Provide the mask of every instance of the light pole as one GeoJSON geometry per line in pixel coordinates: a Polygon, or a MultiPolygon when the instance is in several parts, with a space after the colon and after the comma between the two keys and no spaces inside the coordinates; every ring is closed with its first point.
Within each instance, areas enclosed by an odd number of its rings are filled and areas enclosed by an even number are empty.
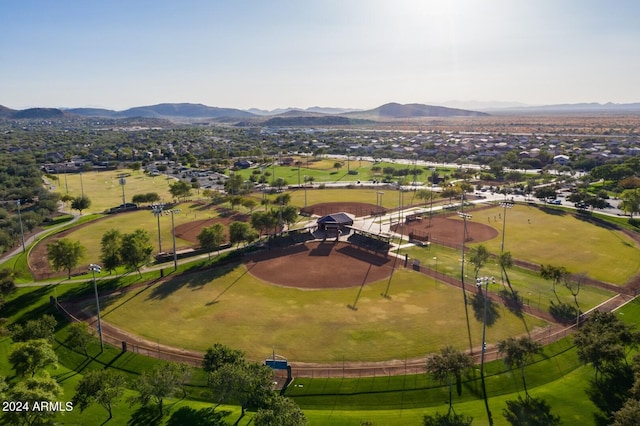
{"type": "Polygon", "coordinates": [[[306,210],[307,206],[307,188],[308,176],[306,175],[304,175],[304,207],[306,210]]]}
{"type": "Polygon", "coordinates": [[[457,212],[458,216],[463,219],[463,235],[461,251],[461,286],[463,294],[463,298],[465,306],[465,312],[467,324],[469,345],[470,345],[470,351],[473,355],[473,343],[472,343],[470,327],[468,312],[468,305],[465,284],[465,275],[464,271],[465,259],[466,226],[466,220],[471,218],[471,214],[464,213],[464,204],[461,205],[461,211],[457,212]]]}
{"type": "Polygon", "coordinates": [[[438,260],[437,256],[434,256],[433,259],[435,262],[435,276],[434,280],[437,285],[438,266],[438,260]]]}
{"type": "Polygon", "coordinates": [[[100,341],[101,353],[102,353],[104,349],[102,332],[101,323],[100,309],[98,293],[96,280],[95,276],[96,272],[101,273],[101,269],[100,265],[96,264],[90,264],[89,269],[92,273],[93,277],[93,281],[96,301],[97,311],[97,328],[99,336],[100,341]]]}
{"type": "Polygon", "coordinates": [[[382,197],[384,193],[385,192],[379,191],[376,192],[378,198],[379,198],[378,218],[379,220],[379,233],[381,233],[382,219],[382,197]]]}
{"type": "Polygon", "coordinates": [[[177,271],[178,266],[177,261],[176,240],[175,231],[174,216],[175,214],[179,214],[181,210],[179,209],[172,209],[168,211],[171,215],[172,228],[173,244],[174,269],[174,271],[177,271]]]}
{"type": "Polygon", "coordinates": [[[120,177],[119,179],[119,183],[122,187],[122,203],[124,209],[126,207],[125,196],[125,190],[126,180],[124,177],[120,177]]]}
{"type": "Polygon", "coordinates": [[[504,252],[505,233],[506,221],[506,213],[507,209],[513,208],[514,202],[512,201],[505,200],[505,201],[499,203],[500,206],[503,207],[503,225],[502,230],[501,249],[501,253],[504,252]]]}
{"type": "Polygon", "coordinates": [[[21,208],[20,210],[21,203],[19,199],[17,201],[17,207],[19,219],[21,235],[21,239],[23,251],[24,254],[26,252],[25,241],[24,237],[23,224],[21,217],[21,208]]]}
{"type": "Polygon", "coordinates": [[[83,199],[84,197],[84,190],[83,185],[82,172],[81,170],[79,174],[80,178],[81,190],[81,195],[83,199]]]}
{"type": "Polygon", "coordinates": [[[162,253],[161,231],[160,226],[160,217],[162,216],[163,212],[164,204],[159,203],[161,204],[155,204],[151,206],[154,215],[157,219],[158,237],[159,249],[159,253],[162,253]]]}
{"type": "Polygon", "coordinates": [[[493,425],[492,415],[489,407],[485,384],[484,371],[484,366],[486,347],[486,330],[487,314],[488,292],[488,285],[491,283],[495,283],[495,279],[492,277],[479,277],[476,281],[477,288],[482,295],[482,286],[485,287],[484,299],[483,322],[482,344],[481,355],[481,369],[480,367],[481,378],[484,400],[488,418],[489,424],[493,425]]]}

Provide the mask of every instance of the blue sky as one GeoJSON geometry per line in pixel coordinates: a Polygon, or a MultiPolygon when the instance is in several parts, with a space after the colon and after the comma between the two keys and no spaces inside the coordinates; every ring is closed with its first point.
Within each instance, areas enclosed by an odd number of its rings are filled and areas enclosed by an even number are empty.
{"type": "Polygon", "coordinates": [[[537,104],[590,102],[640,102],[640,2],[633,0],[283,0],[88,1],[5,0],[0,15],[0,104],[13,108],[44,107],[103,107],[115,109],[166,102],[189,102],[233,108],[264,108],[324,106],[370,108],[389,102],[441,103],[452,100],[509,101],[537,104]]]}

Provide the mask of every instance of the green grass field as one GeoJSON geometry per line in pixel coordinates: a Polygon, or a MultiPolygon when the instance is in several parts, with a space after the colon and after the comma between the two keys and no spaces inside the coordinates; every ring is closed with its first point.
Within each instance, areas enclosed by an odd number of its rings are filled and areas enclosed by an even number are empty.
{"type": "MultiPolygon", "coordinates": [[[[523,303],[544,311],[548,311],[552,301],[557,302],[556,296],[553,292],[551,282],[543,279],[540,275],[530,270],[514,267],[507,271],[509,278],[513,287],[523,299],[523,303]]],[[[446,275],[460,279],[461,266],[460,261],[461,251],[438,245],[433,245],[429,248],[421,247],[414,247],[400,250],[401,254],[407,254],[412,259],[419,259],[421,264],[446,275]]],[[[577,298],[583,312],[597,305],[614,296],[612,292],[589,286],[583,286],[577,298]]],[[[501,269],[494,259],[484,266],[480,272],[481,276],[495,277],[496,284],[489,284],[489,291],[496,293],[503,289],[508,288],[501,275],[501,269]]],[[[573,298],[568,289],[563,286],[559,286],[556,290],[559,298],[563,303],[574,304],[573,298]]],[[[474,285],[473,272],[473,264],[467,263],[465,272],[467,284],[474,285]]]]}
{"type": "Polygon", "coordinates": [[[141,171],[126,170],[113,170],[97,172],[86,172],[81,174],[59,174],[60,179],[54,191],[62,195],[67,194],[76,197],[84,193],[91,201],[91,207],[82,213],[99,213],[116,206],[122,205],[122,187],[119,183],[118,174],[131,174],[125,178],[124,194],[126,202],[131,202],[133,195],[153,192],[157,193],[164,202],[169,202],[173,199],[169,192],[169,186],[174,180],[168,179],[163,175],[153,177],[145,174],[141,171]]]}
{"type": "MultiPolygon", "coordinates": [[[[387,425],[421,424],[423,414],[446,413],[446,388],[421,375],[391,377],[327,379],[296,379],[287,394],[300,404],[312,425],[359,425],[364,421],[387,425]]],[[[579,365],[570,339],[564,339],[545,348],[545,354],[525,370],[531,395],[544,398],[550,405],[553,413],[560,416],[564,424],[593,425],[595,408],[583,392],[593,377],[593,367],[579,365]]],[[[97,356],[98,342],[93,342],[90,352],[93,356],[88,360],[81,354],[71,351],[62,344],[65,329],[59,331],[55,345],[60,361],[58,367],[48,371],[59,380],[65,391],[63,400],[70,400],[83,371],[108,367],[118,370],[130,380],[159,361],[131,353],[120,354],[119,348],[107,347],[103,354],[97,356]]],[[[496,425],[508,425],[501,413],[507,400],[515,399],[521,393],[519,375],[506,369],[502,361],[486,364],[489,404],[496,425]]],[[[43,312],[50,312],[47,301],[53,287],[42,288],[22,288],[11,296],[5,314],[12,320],[25,319],[43,312]]],[[[453,396],[455,412],[474,417],[474,424],[486,424],[486,414],[481,395],[472,381],[464,385],[462,397],[453,396]]],[[[168,398],[165,403],[168,410],[165,422],[182,407],[202,408],[212,405],[202,400],[205,380],[200,371],[195,371],[187,390],[189,396],[185,399],[168,398]]],[[[63,424],[98,424],[104,422],[107,416],[103,408],[94,405],[81,414],[78,410],[58,415],[57,422],[63,424]]],[[[133,415],[140,421],[138,406],[130,407],[123,398],[114,408],[114,418],[108,424],[125,425],[133,415]]],[[[618,312],[621,318],[637,325],[640,317],[640,302],[631,302],[618,312]]],[[[8,364],[9,342],[7,338],[0,340],[0,370],[10,378],[12,373],[8,364]]],[[[226,406],[217,408],[232,411],[226,421],[234,422],[238,417],[239,407],[226,406]]],[[[77,284],[59,288],[60,295],[72,290],[77,284]]],[[[251,424],[251,413],[248,413],[239,425],[251,424]]],[[[128,390],[125,397],[133,394],[128,390]]]]}
{"type": "MultiPolygon", "coordinates": [[[[388,284],[387,280],[363,287],[355,312],[346,306],[354,303],[359,288],[305,291],[266,284],[248,274],[244,265],[229,270],[220,270],[179,277],[150,288],[138,294],[126,295],[104,303],[103,318],[118,326],[164,344],[202,350],[217,342],[242,349],[252,359],[263,359],[275,347],[278,352],[296,361],[334,362],[341,361],[375,361],[421,356],[448,344],[463,348],[469,346],[461,290],[442,284],[438,284],[411,270],[402,270],[395,273],[391,282],[388,300],[381,296],[388,284]]],[[[488,342],[527,332],[523,322],[504,308],[499,307],[500,318],[494,327],[488,329],[488,342]]],[[[481,322],[472,318],[471,327],[474,346],[480,345],[481,322]]],[[[526,317],[527,328],[544,327],[544,322],[526,317]]]]}
{"type": "MultiPolygon", "coordinates": [[[[89,225],[78,229],[69,234],[67,238],[81,242],[87,248],[86,259],[99,259],[102,235],[112,229],[118,229],[122,234],[130,233],[139,228],[146,230],[150,235],[155,250],[158,251],[158,219],[149,209],[142,209],[136,211],[110,215],[89,225]]],[[[174,214],[174,222],[176,227],[180,225],[203,219],[217,217],[218,213],[212,208],[204,208],[200,205],[189,203],[183,203],[174,207],[181,210],[178,214],[174,214]]],[[[160,215],[160,234],[164,251],[172,251],[172,227],[170,214],[160,215]]],[[[192,247],[192,243],[176,238],[177,249],[192,247]]]]}
{"type": "MultiPolygon", "coordinates": [[[[640,271],[640,252],[632,240],[619,231],[581,220],[560,210],[544,209],[520,204],[507,211],[505,238],[505,251],[510,251],[515,259],[521,259],[537,264],[549,264],[566,267],[571,273],[584,273],[595,279],[615,284],[623,284],[640,271]]],[[[501,207],[475,212],[472,220],[492,226],[502,233],[502,220],[498,218],[504,212],[501,207]],[[498,217],[497,223],[493,217],[498,217]]],[[[501,235],[492,240],[483,243],[492,253],[500,253],[501,235]]]]}
{"type": "MultiPolygon", "coordinates": [[[[382,169],[389,168],[398,170],[408,168],[413,171],[413,165],[409,165],[381,162],[374,163],[360,160],[356,157],[352,157],[347,165],[347,159],[340,160],[321,158],[323,159],[311,159],[307,162],[306,157],[300,157],[301,165],[283,166],[257,167],[233,171],[247,179],[257,171],[269,174],[265,177],[269,183],[278,178],[283,178],[290,185],[304,184],[305,176],[312,177],[315,184],[340,181],[368,181],[385,178],[382,169]],[[333,166],[337,161],[343,166],[337,169],[333,166]],[[371,171],[374,166],[381,167],[379,172],[371,171]],[[349,170],[358,172],[356,174],[348,174],[349,170]]],[[[417,176],[417,182],[425,182],[432,173],[423,166],[416,167],[423,172],[417,176]]],[[[437,174],[441,177],[451,174],[451,169],[438,168],[437,174]]],[[[414,176],[410,175],[404,178],[408,181],[412,181],[414,176]]]]}

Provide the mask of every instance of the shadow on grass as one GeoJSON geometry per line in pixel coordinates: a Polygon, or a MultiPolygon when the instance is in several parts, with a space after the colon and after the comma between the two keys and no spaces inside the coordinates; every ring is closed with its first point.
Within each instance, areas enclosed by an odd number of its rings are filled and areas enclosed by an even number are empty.
{"type": "Polygon", "coordinates": [[[551,207],[546,206],[542,206],[538,209],[544,213],[557,216],[565,216],[568,214],[564,210],[558,209],[551,207]]]}
{"type": "Polygon", "coordinates": [[[163,420],[161,415],[160,415],[156,406],[142,406],[131,415],[131,417],[127,423],[127,425],[132,426],[152,426],[161,425],[163,420]]]}
{"type": "Polygon", "coordinates": [[[591,215],[593,214],[589,211],[580,210],[575,214],[575,218],[581,221],[586,222],[592,225],[597,226],[609,230],[619,230],[620,228],[616,225],[591,215]]]}
{"type": "Polygon", "coordinates": [[[39,304],[35,303],[46,295],[51,291],[53,285],[49,285],[22,294],[11,300],[4,305],[2,309],[2,316],[8,318],[17,315],[14,322],[24,322],[31,320],[39,319],[43,314],[51,312],[49,300],[43,301],[39,304]],[[28,305],[32,309],[25,310],[28,305]]]}
{"type": "Polygon", "coordinates": [[[250,265],[252,266],[247,266],[247,267],[246,271],[242,274],[235,280],[231,283],[220,293],[211,301],[206,303],[205,305],[208,306],[216,304],[219,300],[221,296],[222,296],[229,290],[246,275],[250,272],[254,265],[250,265]]]}
{"type": "Polygon", "coordinates": [[[192,289],[199,289],[208,283],[229,273],[237,265],[224,265],[205,270],[200,270],[199,273],[193,273],[176,275],[153,286],[150,293],[147,297],[147,300],[160,300],[164,299],[185,286],[192,289]]]}
{"type": "Polygon", "coordinates": [[[500,316],[495,303],[489,298],[485,298],[484,294],[480,291],[474,295],[471,302],[472,307],[474,312],[474,316],[479,322],[483,322],[485,317],[485,300],[486,302],[486,325],[490,327],[495,324],[500,316]]]}
{"type": "Polygon", "coordinates": [[[199,426],[222,425],[227,424],[223,419],[232,413],[229,411],[217,411],[213,408],[204,408],[199,410],[189,407],[181,407],[174,412],[166,422],[166,426],[181,426],[185,425],[194,426],[199,426]]]}

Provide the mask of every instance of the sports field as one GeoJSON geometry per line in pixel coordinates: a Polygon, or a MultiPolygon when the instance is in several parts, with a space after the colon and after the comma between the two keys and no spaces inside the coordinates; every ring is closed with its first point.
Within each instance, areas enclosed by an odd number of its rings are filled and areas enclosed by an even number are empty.
{"type": "MultiPolygon", "coordinates": [[[[562,211],[522,204],[518,204],[507,210],[504,237],[504,250],[511,252],[513,259],[527,262],[532,266],[546,265],[563,266],[571,273],[576,274],[584,273],[593,279],[619,285],[625,284],[640,271],[640,249],[633,240],[621,231],[594,221],[562,211]]],[[[471,218],[467,221],[468,231],[466,245],[471,248],[483,244],[493,255],[500,253],[503,234],[503,220],[504,208],[496,207],[470,209],[471,218]],[[472,226],[478,224],[493,228],[496,232],[496,237],[489,240],[478,239],[472,226]]],[[[428,228],[428,220],[404,225],[403,231],[406,235],[411,231],[433,236],[432,241],[437,244],[440,230],[428,228]]],[[[456,215],[449,215],[450,219],[456,221],[462,226],[462,220],[456,215]]],[[[455,246],[459,251],[462,240],[455,246]]]]}
{"type": "MultiPolygon", "coordinates": [[[[188,348],[202,350],[217,342],[241,349],[252,359],[261,360],[273,350],[298,362],[375,361],[422,356],[450,343],[464,350],[469,344],[461,290],[437,282],[409,269],[396,271],[390,281],[386,278],[367,285],[338,289],[301,289],[274,285],[275,277],[268,283],[251,274],[250,265],[240,265],[229,269],[223,268],[196,274],[180,276],[142,291],[105,301],[103,318],[110,323],[159,343],[188,348]],[[381,297],[388,287],[389,298],[381,297]],[[357,310],[347,307],[356,304],[357,310]]],[[[506,309],[498,306],[499,319],[487,332],[488,340],[493,341],[513,335],[518,335],[545,325],[543,321],[525,317],[526,324],[506,309]]],[[[471,318],[471,331],[474,346],[480,345],[481,322],[471,318]]],[[[330,268],[333,255],[317,258],[330,268]]],[[[300,269],[300,280],[304,280],[305,271],[300,269]]]]}
{"type": "Polygon", "coordinates": [[[74,198],[83,194],[91,200],[91,206],[82,214],[93,213],[99,213],[116,206],[122,205],[123,189],[119,182],[119,175],[128,174],[125,178],[124,193],[126,202],[131,202],[132,195],[156,192],[164,202],[169,202],[173,199],[169,192],[169,185],[174,182],[174,178],[168,178],[164,175],[154,177],[147,175],[140,170],[136,171],[126,169],[122,170],[113,170],[97,172],[88,172],[80,174],[60,174],[58,184],[53,191],[62,195],[68,194],[74,198]]]}

